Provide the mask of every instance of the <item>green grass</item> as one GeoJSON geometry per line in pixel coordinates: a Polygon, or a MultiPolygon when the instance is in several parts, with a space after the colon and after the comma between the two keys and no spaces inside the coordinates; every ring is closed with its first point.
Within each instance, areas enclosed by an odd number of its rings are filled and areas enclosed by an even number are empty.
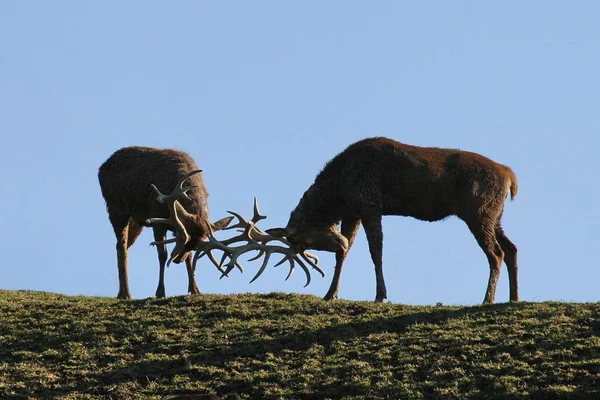
{"type": "Polygon", "coordinates": [[[0,398],[122,399],[127,398],[161,399],[173,394],[214,393],[230,399],[600,399],[600,304],[550,303],[527,303],[464,307],[425,307],[345,301],[325,302],[313,296],[277,293],[266,295],[207,295],[125,301],[107,298],[71,297],[47,293],[0,290],[0,398]]]}

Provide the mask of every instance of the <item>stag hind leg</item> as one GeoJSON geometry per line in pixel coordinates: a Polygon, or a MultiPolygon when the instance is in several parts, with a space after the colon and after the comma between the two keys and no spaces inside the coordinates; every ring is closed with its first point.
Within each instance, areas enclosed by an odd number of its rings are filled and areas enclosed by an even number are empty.
{"type": "Polygon", "coordinates": [[[505,234],[501,226],[500,221],[498,221],[495,230],[496,238],[501,247],[504,252],[504,261],[507,267],[509,277],[510,299],[511,302],[519,302],[518,287],[518,276],[517,253],[517,248],[508,238],[505,234]]]}
{"type": "MultiPolygon", "coordinates": [[[[156,246],[158,255],[159,265],[159,281],[157,289],[155,294],[157,298],[162,298],[166,296],[165,292],[164,279],[165,268],[168,256],[166,244],[157,244],[156,246]]],[[[162,227],[155,226],[153,227],[154,239],[157,242],[166,240],[167,229],[162,227]]]]}
{"type": "Polygon", "coordinates": [[[338,251],[336,254],[336,263],[333,278],[329,289],[324,298],[326,300],[332,300],[338,298],[339,282],[343,264],[352,245],[356,237],[360,224],[360,219],[356,217],[348,217],[342,219],[341,226],[341,233],[348,241],[348,247],[346,251],[338,251]]]}
{"type": "Polygon", "coordinates": [[[495,303],[495,293],[502,263],[504,258],[504,252],[496,237],[496,230],[497,218],[493,218],[487,215],[479,215],[478,217],[467,221],[468,226],[487,258],[489,263],[490,273],[486,292],[483,303],[495,303]]]}
{"type": "Polygon", "coordinates": [[[123,215],[113,214],[109,212],[109,218],[114,230],[116,238],[116,243],[117,261],[119,281],[119,290],[117,298],[122,299],[131,299],[131,296],[128,283],[128,254],[127,250],[130,244],[129,235],[129,216],[123,215]]]}

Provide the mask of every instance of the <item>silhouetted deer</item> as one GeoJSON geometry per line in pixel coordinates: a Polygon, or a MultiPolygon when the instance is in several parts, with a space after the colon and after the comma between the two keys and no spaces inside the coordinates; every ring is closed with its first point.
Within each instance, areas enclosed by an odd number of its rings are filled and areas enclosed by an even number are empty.
{"type": "Polygon", "coordinates": [[[189,280],[188,292],[194,294],[200,293],[195,280],[190,252],[195,249],[198,242],[206,237],[210,229],[216,231],[228,225],[232,217],[221,219],[214,224],[210,224],[207,204],[208,193],[195,162],[187,153],[175,150],[133,146],[119,149],[100,166],[98,175],[102,194],[106,202],[107,211],[117,239],[117,251],[119,278],[119,289],[118,298],[125,299],[131,298],[128,282],[128,261],[127,250],[139,236],[144,226],[152,226],[157,247],[160,268],[159,281],[156,293],[157,297],[165,297],[164,278],[165,264],[167,263],[166,234],[168,230],[178,230],[178,225],[183,225],[186,237],[182,247],[174,250],[172,258],[175,263],[185,261],[189,280]],[[174,195],[170,197],[170,202],[157,199],[157,192],[174,190],[174,195]],[[179,209],[176,218],[171,215],[169,208],[179,209]],[[185,179],[189,185],[183,188],[185,179]]]}
{"type": "Polygon", "coordinates": [[[490,270],[489,280],[484,303],[493,303],[501,265],[504,259],[508,269],[511,301],[518,301],[517,262],[517,247],[505,236],[500,222],[506,198],[509,192],[512,200],[517,193],[517,178],[511,169],[476,153],[452,149],[418,147],[400,143],[389,138],[377,137],[362,140],[353,144],[328,162],[292,212],[287,227],[267,230],[270,235],[285,238],[298,249],[309,248],[336,252],[336,264],[332,283],[324,298],[328,300],[337,298],[342,265],[354,240],[361,222],[363,223],[376,273],[376,301],[382,302],[387,296],[382,267],[382,215],[408,216],[427,221],[437,221],[452,215],[457,216],[465,222],[488,258],[490,270]],[[341,220],[341,233],[336,227],[341,220]]]}

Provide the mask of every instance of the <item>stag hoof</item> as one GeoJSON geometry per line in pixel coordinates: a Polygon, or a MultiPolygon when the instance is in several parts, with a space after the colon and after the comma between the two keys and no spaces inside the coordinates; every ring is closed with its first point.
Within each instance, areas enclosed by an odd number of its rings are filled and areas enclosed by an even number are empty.
{"type": "Polygon", "coordinates": [[[323,298],[324,300],[329,301],[334,300],[338,298],[338,294],[337,292],[333,293],[328,292],[323,298]]]}
{"type": "Polygon", "coordinates": [[[188,287],[188,293],[192,295],[197,295],[201,294],[201,293],[197,285],[195,284],[192,286],[188,287]]]}
{"type": "Polygon", "coordinates": [[[119,292],[119,294],[117,296],[118,299],[123,300],[130,300],[131,298],[131,296],[129,292],[119,292]]]}

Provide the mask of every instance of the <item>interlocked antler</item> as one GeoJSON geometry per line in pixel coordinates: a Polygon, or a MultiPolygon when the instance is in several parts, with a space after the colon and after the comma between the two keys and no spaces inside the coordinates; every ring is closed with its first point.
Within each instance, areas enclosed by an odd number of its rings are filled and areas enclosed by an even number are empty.
{"type": "Polygon", "coordinates": [[[228,275],[231,270],[235,267],[242,269],[237,260],[241,255],[250,251],[260,251],[257,255],[247,261],[252,261],[264,256],[263,263],[250,283],[256,280],[266,268],[272,253],[279,253],[285,255],[275,266],[279,266],[287,261],[291,267],[286,280],[293,274],[296,262],[306,274],[307,280],[305,287],[311,282],[310,272],[305,262],[325,277],[324,271],[317,265],[319,257],[305,251],[299,252],[291,246],[289,242],[282,238],[277,238],[267,234],[257,227],[256,223],[267,217],[260,214],[257,201],[255,197],[254,202],[254,217],[249,221],[234,211],[227,211],[237,218],[238,222],[226,229],[238,228],[239,235],[222,241],[216,240],[211,232],[208,236],[208,241],[200,244],[194,259],[194,268],[198,259],[206,255],[222,274],[221,278],[228,275]],[[223,251],[223,256],[218,263],[210,251],[219,250],[223,251]],[[287,246],[273,245],[267,245],[267,242],[277,241],[287,246]],[[229,246],[238,242],[247,242],[247,244],[239,246],[229,246]],[[229,262],[224,263],[229,256],[229,262]]]}
{"type": "Polygon", "coordinates": [[[183,224],[177,215],[177,207],[180,198],[191,199],[186,192],[199,186],[191,186],[183,187],[183,183],[190,177],[195,174],[202,172],[202,170],[194,170],[180,178],[171,194],[165,195],[153,184],[150,185],[157,194],[157,201],[166,204],[169,210],[170,218],[150,218],[145,221],[149,224],[162,223],[172,226],[176,231],[176,238],[161,241],[151,242],[150,245],[166,244],[175,242],[176,244],[167,263],[168,266],[173,259],[179,255],[190,238],[183,224]]]}

